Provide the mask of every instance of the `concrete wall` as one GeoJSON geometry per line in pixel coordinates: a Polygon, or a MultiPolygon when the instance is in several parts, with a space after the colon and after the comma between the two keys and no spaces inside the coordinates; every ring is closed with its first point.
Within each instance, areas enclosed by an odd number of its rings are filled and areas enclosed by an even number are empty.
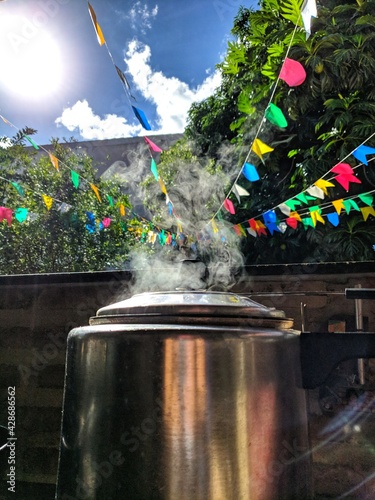
{"type": "MultiPolygon", "coordinates": [[[[104,272],[50,275],[0,277],[0,425],[7,425],[7,388],[16,386],[16,474],[17,499],[53,499],[56,478],[64,380],[66,336],[73,326],[85,325],[99,307],[118,300],[120,294],[129,294],[130,274],[125,272],[104,272]]],[[[345,384],[333,382],[328,387],[309,391],[311,437],[314,448],[313,452],[316,498],[336,498],[355,488],[346,498],[375,498],[375,481],[368,478],[375,474],[375,439],[373,405],[373,368],[370,362],[366,372],[368,380],[365,387],[353,386],[349,398],[345,384]],[[329,400],[329,390],[343,393],[329,400]],[[322,401],[330,403],[322,409],[322,401]]],[[[354,303],[345,298],[344,290],[359,284],[366,288],[375,288],[375,263],[352,265],[260,266],[247,268],[247,276],[232,290],[250,296],[256,301],[285,311],[287,315],[294,318],[297,330],[301,327],[301,303],[305,304],[305,329],[326,331],[331,318],[346,319],[348,325],[352,324],[355,314],[354,303]]],[[[375,331],[375,313],[372,301],[363,301],[363,312],[370,330],[375,331]]],[[[7,494],[3,449],[0,453],[0,499],[11,498],[7,494]]],[[[344,379],[354,373],[356,368],[351,365],[338,369],[337,376],[344,372],[344,379]]]]}

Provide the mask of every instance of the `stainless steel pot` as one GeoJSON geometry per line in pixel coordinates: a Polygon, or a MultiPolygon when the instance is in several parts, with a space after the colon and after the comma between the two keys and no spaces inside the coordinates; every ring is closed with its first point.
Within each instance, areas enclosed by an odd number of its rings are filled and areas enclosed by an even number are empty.
{"type": "Polygon", "coordinates": [[[100,309],[88,327],[76,328],[69,334],[68,341],[60,458],[56,499],[122,500],[127,499],[199,500],[246,500],[307,499],[312,496],[311,471],[305,393],[302,387],[315,387],[342,358],[375,356],[374,336],[302,333],[292,330],[293,323],[283,312],[267,308],[249,299],[228,293],[210,292],[163,292],[137,295],[128,300],[100,309]]]}
{"type": "Polygon", "coordinates": [[[57,494],[58,499],[90,499],[240,500],[308,499],[312,496],[311,471],[307,425],[305,392],[302,388],[299,355],[299,333],[291,329],[294,323],[283,312],[267,308],[249,299],[228,293],[210,292],[172,292],[142,294],[99,310],[88,326],[74,329],[68,336],[66,376],[57,494]]]}

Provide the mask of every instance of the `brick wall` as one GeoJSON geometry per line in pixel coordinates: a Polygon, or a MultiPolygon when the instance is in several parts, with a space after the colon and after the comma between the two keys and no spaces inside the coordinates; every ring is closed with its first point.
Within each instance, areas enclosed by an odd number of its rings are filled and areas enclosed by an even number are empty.
{"type": "MultiPolygon", "coordinates": [[[[85,325],[99,307],[118,300],[120,293],[128,294],[131,275],[125,272],[105,272],[51,275],[0,277],[0,425],[6,425],[6,403],[8,387],[16,386],[17,483],[17,499],[53,499],[56,479],[62,405],[66,338],[67,334],[74,326],[85,325]]],[[[315,483],[317,498],[335,498],[353,489],[346,498],[374,498],[375,481],[367,478],[375,474],[375,444],[372,381],[374,371],[371,362],[367,368],[368,381],[365,388],[354,387],[349,397],[347,393],[334,397],[328,408],[322,408],[324,389],[309,391],[310,409],[309,415],[312,441],[315,483]]],[[[301,303],[305,305],[305,327],[310,330],[325,331],[331,318],[344,318],[350,325],[355,315],[354,302],[344,298],[344,290],[359,284],[367,288],[375,288],[375,266],[371,263],[352,265],[261,266],[247,268],[247,274],[232,291],[250,296],[256,301],[285,311],[287,315],[294,318],[296,328],[301,329],[301,303]]],[[[363,301],[363,312],[370,330],[375,331],[375,312],[371,301],[363,301]]],[[[0,453],[0,499],[11,498],[6,493],[4,455],[0,453]]],[[[355,365],[337,369],[348,376],[355,372],[355,365]]],[[[346,391],[333,383],[325,390],[346,391]]]]}

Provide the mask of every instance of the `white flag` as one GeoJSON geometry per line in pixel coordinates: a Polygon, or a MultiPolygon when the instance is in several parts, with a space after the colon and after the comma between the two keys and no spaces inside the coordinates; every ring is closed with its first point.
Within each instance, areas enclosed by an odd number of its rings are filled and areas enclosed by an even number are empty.
{"type": "Polygon", "coordinates": [[[233,188],[233,191],[237,198],[239,204],[240,202],[241,204],[240,197],[243,196],[248,196],[250,195],[248,191],[242,187],[237,184],[235,184],[233,188]]]}
{"type": "Polygon", "coordinates": [[[315,0],[305,0],[305,1],[302,6],[301,10],[301,14],[306,33],[307,33],[307,38],[311,33],[311,17],[317,17],[317,9],[315,0]]]}

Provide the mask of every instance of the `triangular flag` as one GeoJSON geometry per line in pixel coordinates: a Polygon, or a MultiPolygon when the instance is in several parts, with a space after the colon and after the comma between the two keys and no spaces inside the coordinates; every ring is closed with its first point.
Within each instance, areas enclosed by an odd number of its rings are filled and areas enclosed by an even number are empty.
{"type": "Polygon", "coordinates": [[[158,181],[159,177],[157,166],[157,165],[154,159],[152,157],[151,162],[151,171],[157,181],[158,181]]]}
{"type": "Polygon", "coordinates": [[[257,232],[253,229],[249,228],[247,228],[247,231],[251,236],[256,237],[258,236],[257,232]]]}
{"type": "Polygon", "coordinates": [[[26,208],[17,208],[15,211],[15,217],[20,223],[24,222],[27,218],[28,214],[28,209],[26,208]]]}
{"type": "Polygon", "coordinates": [[[281,69],[280,73],[279,78],[286,82],[290,87],[299,86],[305,81],[306,77],[306,72],[304,68],[301,63],[292,59],[286,58],[281,69]]]}
{"type": "Polygon", "coordinates": [[[55,156],[50,153],[48,153],[49,155],[50,160],[52,164],[56,169],[58,172],[59,170],[59,164],[58,160],[55,156]]]}
{"type": "Polygon", "coordinates": [[[263,214],[263,218],[268,230],[272,236],[275,231],[280,232],[280,231],[277,225],[277,218],[276,214],[274,210],[270,210],[263,214]]]}
{"type": "Polygon", "coordinates": [[[257,227],[257,223],[255,219],[253,218],[251,219],[249,219],[248,222],[251,229],[256,230],[258,226],[257,227]]]}
{"type": "Polygon", "coordinates": [[[89,11],[97,36],[98,42],[100,45],[101,46],[106,43],[101,29],[100,26],[97,21],[96,15],[93,9],[90,4],[89,2],[88,4],[89,11]]]}
{"type": "Polygon", "coordinates": [[[308,196],[303,192],[296,195],[296,198],[300,201],[305,204],[308,204],[310,200],[315,200],[315,197],[308,196]]]}
{"type": "Polygon", "coordinates": [[[315,185],[314,185],[305,190],[309,193],[308,194],[316,198],[324,199],[325,195],[323,190],[319,187],[315,185]]]}
{"type": "Polygon", "coordinates": [[[161,191],[165,194],[167,194],[166,186],[165,185],[161,177],[160,176],[158,180],[160,187],[161,191]]]}
{"type": "Polygon", "coordinates": [[[291,209],[286,203],[283,203],[279,205],[278,206],[279,209],[284,215],[289,216],[291,209]]]}
{"type": "Polygon", "coordinates": [[[72,207],[72,205],[70,205],[64,202],[62,202],[58,208],[57,210],[61,212],[61,213],[65,213],[69,211],[72,207]]]}
{"type": "Polygon", "coordinates": [[[358,196],[363,203],[370,206],[373,204],[373,195],[369,193],[365,193],[358,195],[358,196]]]}
{"type": "Polygon", "coordinates": [[[359,161],[366,165],[368,165],[367,155],[374,154],[375,154],[375,148],[369,147],[370,146],[361,145],[352,153],[355,158],[359,161]]]}
{"type": "Polygon", "coordinates": [[[339,224],[339,216],[337,212],[331,212],[333,213],[329,213],[326,215],[329,222],[335,227],[337,227],[339,224]]]}
{"type": "Polygon", "coordinates": [[[325,195],[328,195],[328,191],[327,188],[330,187],[334,187],[336,186],[332,183],[323,179],[320,179],[314,183],[314,185],[323,191],[325,195]]]}
{"type": "Polygon", "coordinates": [[[317,17],[317,8],[315,0],[304,0],[306,1],[302,4],[301,11],[301,15],[307,36],[307,39],[311,32],[311,17],[317,17]]]}
{"type": "Polygon", "coordinates": [[[259,180],[261,178],[260,177],[255,166],[249,163],[245,162],[243,168],[242,172],[245,177],[251,182],[255,182],[259,180]]]}
{"type": "Polygon", "coordinates": [[[270,103],[265,112],[265,118],[273,124],[282,128],[286,128],[288,125],[288,123],[281,109],[277,106],[272,103],[270,103]]]}
{"type": "Polygon", "coordinates": [[[45,204],[48,210],[50,210],[52,206],[53,202],[53,198],[47,195],[43,194],[42,196],[45,204]]]}
{"type": "Polygon", "coordinates": [[[241,204],[241,196],[248,196],[250,195],[247,190],[243,188],[237,184],[235,184],[233,188],[233,191],[237,198],[239,204],[240,202],[241,204]]]}
{"type": "Polygon", "coordinates": [[[114,205],[114,201],[112,197],[113,196],[111,196],[107,194],[108,195],[106,195],[110,206],[113,207],[114,205]]]}
{"type": "Polygon", "coordinates": [[[125,207],[123,204],[120,204],[120,215],[123,217],[125,217],[126,214],[125,207]]]}
{"type": "Polygon", "coordinates": [[[234,225],[233,228],[237,235],[241,237],[242,236],[246,236],[246,234],[243,228],[240,224],[236,224],[238,225],[234,225]]]}
{"type": "Polygon", "coordinates": [[[290,218],[293,218],[299,221],[301,221],[301,216],[297,213],[299,212],[294,211],[290,213],[290,218]]]}
{"type": "Polygon", "coordinates": [[[11,183],[13,186],[21,196],[24,196],[25,192],[24,194],[24,188],[23,190],[22,186],[17,183],[13,181],[11,183]]]}
{"type": "Polygon", "coordinates": [[[277,226],[279,230],[283,235],[286,231],[288,226],[287,225],[285,222],[282,222],[277,226]]]}
{"type": "Polygon", "coordinates": [[[126,86],[130,91],[130,86],[125,76],[125,75],[121,69],[116,65],[115,64],[115,68],[119,77],[121,80],[126,86]]]}
{"type": "Polygon", "coordinates": [[[13,214],[12,209],[5,207],[0,207],[0,222],[4,220],[4,219],[7,220],[8,226],[11,226],[12,222],[12,218],[13,214]]]}
{"type": "Polygon", "coordinates": [[[301,202],[299,200],[293,199],[289,199],[291,200],[287,200],[285,203],[291,210],[295,211],[295,207],[301,205],[301,202]]]}
{"type": "Polygon", "coordinates": [[[258,234],[258,235],[262,234],[266,236],[267,236],[266,226],[259,220],[257,220],[256,223],[256,230],[258,234]]]}
{"type": "Polygon", "coordinates": [[[159,153],[160,151],[160,154],[163,150],[150,140],[149,138],[145,137],[144,138],[145,141],[153,151],[159,153]]]}
{"type": "Polygon", "coordinates": [[[335,177],[335,179],[347,192],[349,189],[350,182],[360,184],[363,182],[355,176],[350,174],[340,174],[335,177]]]}
{"type": "Polygon", "coordinates": [[[309,207],[310,212],[310,216],[313,222],[315,228],[317,222],[322,222],[320,223],[325,224],[325,221],[321,215],[321,211],[320,207],[316,206],[312,207],[309,207]]]}
{"type": "Polygon", "coordinates": [[[99,202],[101,202],[102,201],[100,196],[98,188],[94,184],[90,183],[90,186],[93,191],[95,194],[99,202]]]}
{"type": "Polygon", "coordinates": [[[107,217],[102,220],[102,221],[104,228],[106,228],[110,226],[111,222],[111,218],[107,217]]]}
{"type": "Polygon", "coordinates": [[[79,174],[75,171],[71,170],[71,176],[72,182],[75,188],[78,189],[80,182],[79,174]]]}
{"type": "Polygon", "coordinates": [[[359,210],[361,210],[363,217],[364,221],[368,221],[367,220],[370,214],[371,215],[375,217],[375,211],[373,207],[363,207],[359,210]]]}
{"type": "Polygon", "coordinates": [[[297,219],[293,217],[290,217],[286,219],[286,224],[294,229],[296,229],[298,225],[298,221],[297,219]]]}
{"type": "Polygon", "coordinates": [[[212,219],[211,222],[212,227],[215,234],[218,233],[219,230],[216,224],[214,219],[212,219]]]}
{"type": "Polygon", "coordinates": [[[339,216],[341,214],[341,210],[346,207],[344,207],[344,200],[342,199],[338,199],[340,200],[336,200],[332,201],[332,205],[333,205],[335,209],[339,216]]]}
{"type": "Polygon", "coordinates": [[[34,148],[34,149],[39,150],[39,146],[28,136],[26,135],[24,136],[28,141],[34,148]]]}
{"type": "Polygon", "coordinates": [[[306,217],[308,218],[303,218],[302,220],[303,226],[304,224],[305,229],[309,227],[309,226],[311,227],[315,227],[314,223],[311,217],[306,217]]]}
{"type": "Polygon", "coordinates": [[[353,209],[359,211],[360,211],[360,209],[355,201],[351,199],[348,199],[343,201],[343,204],[347,214],[349,214],[352,208],[353,209]]]}
{"type": "Polygon", "coordinates": [[[253,143],[251,148],[253,152],[259,156],[261,160],[263,160],[262,155],[269,152],[272,152],[274,149],[263,142],[260,139],[256,138],[253,143]]]}
{"type": "Polygon", "coordinates": [[[223,205],[226,210],[233,215],[236,213],[235,210],[234,206],[232,202],[232,201],[227,198],[224,202],[223,205]]]}
{"type": "Polygon", "coordinates": [[[141,109],[137,108],[136,107],[132,105],[132,108],[135,115],[138,120],[142,126],[144,128],[147,130],[151,130],[151,127],[144,113],[141,109]]]}

